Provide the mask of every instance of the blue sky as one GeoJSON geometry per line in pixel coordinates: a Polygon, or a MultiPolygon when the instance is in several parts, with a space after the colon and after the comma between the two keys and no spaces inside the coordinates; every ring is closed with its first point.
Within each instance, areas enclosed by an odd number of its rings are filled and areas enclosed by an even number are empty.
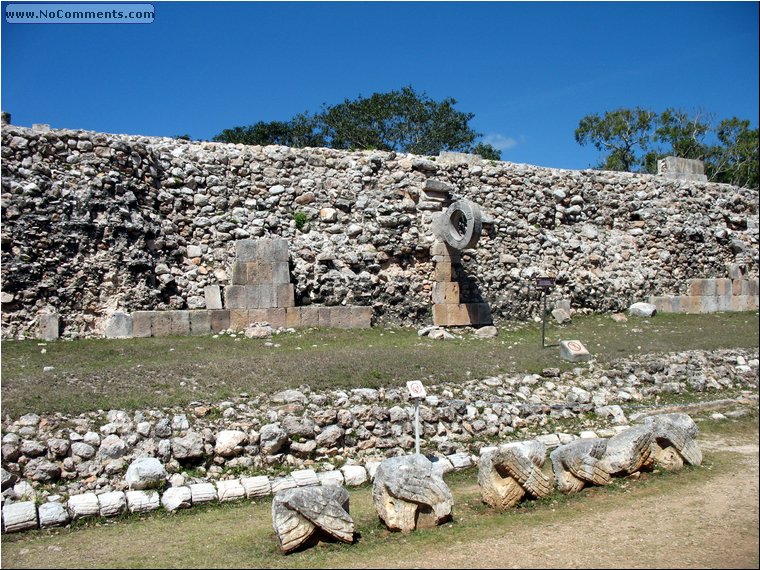
{"type": "Polygon", "coordinates": [[[107,132],[167,136],[189,133],[195,139],[210,139],[224,128],[272,120],[286,120],[296,113],[362,95],[388,91],[410,85],[434,99],[455,97],[458,109],[476,114],[470,125],[501,150],[503,160],[563,168],[588,168],[601,158],[595,149],[576,144],[573,133],[583,115],[638,105],[658,112],[670,106],[692,112],[701,108],[720,118],[738,116],[758,125],[758,2],[557,2],[262,2],[152,2],[157,14],[153,24],[51,25],[2,23],[2,109],[11,113],[13,124],[49,123],[55,128],[77,128],[107,132]]]}

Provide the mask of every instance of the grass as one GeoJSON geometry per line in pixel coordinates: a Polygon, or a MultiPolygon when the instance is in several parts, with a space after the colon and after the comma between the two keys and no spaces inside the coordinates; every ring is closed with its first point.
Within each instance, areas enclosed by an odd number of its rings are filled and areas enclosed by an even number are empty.
{"type": "MultiPolygon", "coordinates": [[[[578,366],[560,360],[557,347],[541,348],[541,323],[506,324],[495,339],[479,340],[468,334],[457,340],[435,341],[418,337],[415,329],[309,330],[275,335],[269,348],[264,341],[229,337],[172,337],[119,340],[93,339],[68,342],[8,341],[2,342],[2,414],[14,417],[30,412],[79,413],[101,409],[130,409],[184,405],[194,401],[216,402],[241,394],[271,393],[305,384],[318,391],[364,387],[403,386],[407,380],[422,380],[427,383],[456,382],[503,373],[539,372],[548,366],[566,370],[578,366]]],[[[570,326],[547,325],[547,344],[557,344],[560,339],[580,339],[600,362],[645,354],[700,349],[758,347],[758,312],[697,315],[662,314],[652,319],[629,318],[627,323],[617,323],[605,315],[576,317],[570,326]]]]}
{"type": "MultiPolygon", "coordinates": [[[[369,486],[351,489],[350,510],[360,537],[354,545],[326,544],[286,556],[281,555],[271,524],[271,500],[199,507],[171,514],[159,512],[143,517],[130,515],[117,520],[81,522],[71,529],[50,530],[3,536],[2,567],[131,567],[184,567],[333,568],[349,566],[378,567],[402,565],[407,556],[437,556],[441,549],[454,544],[476,556],[473,547],[515,532],[541,531],[561,524],[576,525],[592,513],[613,511],[648,497],[663,497],[717,477],[736,472],[742,459],[730,452],[706,452],[703,466],[674,473],[645,474],[640,480],[618,479],[609,487],[588,489],[576,495],[567,496],[557,493],[538,501],[528,501],[505,513],[496,513],[481,503],[475,469],[448,474],[446,480],[455,498],[454,520],[440,527],[404,534],[387,532],[376,517],[369,486]]],[[[740,443],[758,442],[758,417],[756,408],[748,415],[739,419],[720,422],[698,418],[702,434],[740,443]]]]}

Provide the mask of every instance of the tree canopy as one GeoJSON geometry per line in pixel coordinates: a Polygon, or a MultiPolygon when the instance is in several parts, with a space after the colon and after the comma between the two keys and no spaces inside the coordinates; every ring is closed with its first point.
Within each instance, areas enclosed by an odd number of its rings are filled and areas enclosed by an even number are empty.
{"type": "Polygon", "coordinates": [[[675,156],[705,161],[705,173],[711,181],[728,183],[739,186],[758,188],[758,129],[751,129],[749,121],[733,117],[716,123],[711,115],[700,110],[691,115],[681,110],[669,108],[659,114],[638,107],[633,109],[623,108],[607,112],[602,116],[593,113],[582,118],[575,132],[575,140],[582,145],[591,144],[605,155],[598,167],[606,170],[657,173],[657,160],[665,156],[675,156]]]}
{"type": "Polygon", "coordinates": [[[474,114],[455,110],[456,100],[448,97],[439,102],[414,91],[412,87],[405,87],[400,90],[349,99],[334,105],[323,105],[321,111],[312,115],[307,112],[295,116],[289,121],[258,122],[249,126],[226,129],[214,137],[215,141],[263,145],[278,144],[296,147],[321,146],[343,149],[374,149],[436,156],[441,151],[473,152],[489,159],[500,159],[500,151],[486,143],[473,144],[481,136],[468,125],[474,114]]]}

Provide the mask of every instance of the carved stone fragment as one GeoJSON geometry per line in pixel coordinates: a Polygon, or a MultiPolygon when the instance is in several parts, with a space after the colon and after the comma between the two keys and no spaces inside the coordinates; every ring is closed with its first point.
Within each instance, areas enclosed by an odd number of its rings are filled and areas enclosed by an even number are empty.
{"type": "Polygon", "coordinates": [[[619,475],[629,475],[643,469],[649,468],[654,464],[653,452],[654,434],[650,427],[641,425],[629,428],[616,435],[608,440],[605,454],[600,463],[601,467],[612,476],[619,475]]]}
{"type": "Polygon", "coordinates": [[[546,448],[544,444],[536,440],[506,444],[496,450],[484,453],[480,458],[478,480],[483,501],[497,510],[505,510],[514,506],[527,494],[539,499],[550,494],[554,486],[552,481],[542,472],[546,454],[546,448]]]}
{"type": "Polygon", "coordinates": [[[686,413],[674,413],[648,417],[644,419],[644,425],[650,427],[654,435],[653,452],[655,463],[667,470],[675,471],[681,469],[684,463],[695,465],[701,465],[702,459],[702,452],[695,438],[699,431],[697,426],[691,418],[686,413]]]}
{"type": "Polygon", "coordinates": [[[378,466],[373,486],[373,501],[379,517],[391,531],[411,531],[418,527],[432,527],[447,521],[451,518],[453,506],[453,497],[448,487],[428,459],[421,455],[411,455],[386,459],[378,466]]]}
{"type": "Polygon", "coordinates": [[[610,475],[599,462],[604,456],[607,446],[607,440],[598,438],[592,439],[580,439],[559,447],[549,455],[558,489],[564,493],[573,493],[578,492],[588,483],[598,485],[607,485],[610,481],[610,475]]]}
{"type": "Polygon", "coordinates": [[[318,487],[305,487],[290,489],[277,493],[273,499],[272,508],[273,525],[283,552],[287,553],[305,545],[309,545],[328,536],[347,543],[353,542],[354,523],[349,513],[349,494],[344,488],[336,485],[318,487]]]}

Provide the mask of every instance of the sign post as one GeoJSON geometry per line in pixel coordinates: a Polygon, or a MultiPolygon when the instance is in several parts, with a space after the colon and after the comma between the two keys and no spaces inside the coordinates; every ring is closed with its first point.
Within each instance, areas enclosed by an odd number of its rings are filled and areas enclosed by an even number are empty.
{"type": "Polygon", "coordinates": [[[410,381],[406,383],[411,397],[415,402],[415,453],[419,455],[420,453],[420,440],[419,417],[419,408],[421,399],[426,397],[426,391],[421,381],[410,381]]]}
{"type": "Polygon", "coordinates": [[[547,296],[549,291],[555,287],[555,278],[551,277],[536,277],[536,287],[542,290],[543,298],[542,325],[542,334],[541,338],[542,342],[542,349],[546,347],[545,342],[545,332],[547,308],[547,296]]]}

